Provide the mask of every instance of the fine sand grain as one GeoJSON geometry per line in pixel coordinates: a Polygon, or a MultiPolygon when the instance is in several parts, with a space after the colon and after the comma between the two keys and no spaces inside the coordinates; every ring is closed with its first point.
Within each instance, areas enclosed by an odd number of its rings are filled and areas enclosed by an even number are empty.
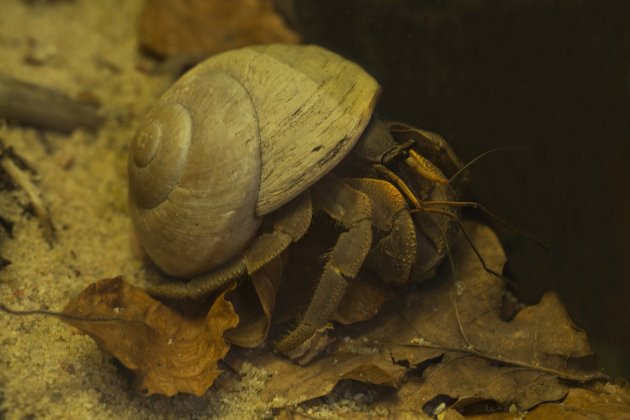
{"type": "MultiPolygon", "coordinates": [[[[0,215],[14,223],[13,238],[1,237],[0,254],[13,262],[0,272],[0,301],[17,310],[42,308],[60,311],[69,300],[94,281],[119,275],[135,285],[146,285],[148,273],[132,253],[130,224],[126,204],[126,164],[128,144],[141,116],[170,82],[170,77],[150,75],[138,71],[137,22],[142,3],[138,0],[89,0],[46,2],[3,0],[0,18],[0,73],[56,89],[74,97],[86,92],[98,98],[107,117],[105,125],[95,134],[80,130],[68,135],[10,126],[0,128],[0,138],[26,160],[37,173],[36,182],[50,211],[57,238],[51,249],[44,239],[38,220],[27,210],[29,197],[20,189],[0,192],[0,215]],[[36,56],[43,64],[28,64],[27,56],[36,56]]],[[[223,375],[216,387],[200,398],[189,396],[143,398],[135,394],[129,373],[98,348],[94,341],[56,318],[37,316],[11,316],[0,312],[0,418],[14,419],[45,418],[83,419],[214,418],[259,418],[271,414],[258,397],[266,376],[262,371],[246,366],[240,381],[223,375]]]]}

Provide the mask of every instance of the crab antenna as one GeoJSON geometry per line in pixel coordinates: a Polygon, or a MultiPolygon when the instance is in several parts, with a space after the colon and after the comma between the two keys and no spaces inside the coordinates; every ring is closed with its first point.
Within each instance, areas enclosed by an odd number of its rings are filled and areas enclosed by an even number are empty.
{"type": "MultiPolygon", "coordinates": [[[[504,279],[503,275],[491,269],[486,265],[485,261],[472,240],[468,234],[460,218],[455,214],[447,210],[427,208],[420,209],[413,209],[409,212],[415,212],[426,211],[424,212],[439,214],[453,218],[457,222],[460,229],[465,239],[472,249],[476,255],[482,266],[485,271],[490,274],[498,277],[504,279]]],[[[449,253],[450,256],[450,250],[449,253]]]]}
{"type": "MultiPolygon", "coordinates": [[[[445,245],[452,275],[455,277],[456,273],[456,269],[450,245],[448,244],[448,240],[446,240],[446,232],[442,228],[442,227],[434,218],[429,216],[429,218],[439,230],[445,240],[445,245]]],[[[413,209],[409,211],[412,213],[420,211],[421,209],[413,209]]],[[[452,214],[455,216],[457,215],[452,214]]]]}
{"type": "Polygon", "coordinates": [[[437,200],[433,201],[428,201],[422,202],[423,206],[432,205],[441,205],[457,207],[469,207],[480,210],[507,229],[517,235],[521,236],[534,242],[545,249],[550,250],[550,245],[520,229],[514,227],[484,205],[476,202],[464,201],[442,201],[437,200]]]}
{"type": "Polygon", "coordinates": [[[518,151],[525,152],[531,155],[531,151],[525,148],[513,146],[508,147],[504,147],[494,148],[486,151],[474,158],[457,171],[457,172],[448,179],[448,183],[450,183],[473,165],[483,158],[487,156],[496,152],[507,151],[518,151]]]}
{"type": "MultiPolygon", "coordinates": [[[[422,205],[444,205],[464,207],[471,207],[480,210],[507,229],[515,234],[530,240],[547,250],[549,250],[551,246],[541,240],[529,234],[524,231],[514,227],[495,213],[485,206],[476,202],[435,201],[424,201],[422,205]]],[[[531,151],[525,148],[513,146],[502,147],[491,149],[479,155],[467,163],[448,179],[449,184],[459,176],[466,170],[483,158],[496,152],[509,151],[516,151],[525,152],[531,155],[531,151]]]]}

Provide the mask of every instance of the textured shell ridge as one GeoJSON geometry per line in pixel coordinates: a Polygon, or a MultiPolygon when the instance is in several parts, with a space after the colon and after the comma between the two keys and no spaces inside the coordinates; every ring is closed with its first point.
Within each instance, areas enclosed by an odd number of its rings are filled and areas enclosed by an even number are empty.
{"type": "MultiPolygon", "coordinates": [[[[219,71],[208,71],[202,68],[186,74],[163,95],[155,107],[173,107],[187,110],[193,122],[190,149],[186,154],[186,169],[179,174],[177,184],[160,203],[149,208],[130,203],[131,214],[136,224],[142,244],[149,255],[166,272],[173,275],[187,277],[213,268],[242,250],[257,231],[260,221],[255,216],[255,207],[260,181],[260,155],[257,123],[252,102],[247,92],[238,81],[219,71]]],[[[130,182],[133,181],[135,170],[130,161],[130,182]]],[[[161,169],[156,167],[153,176],[159,178],[161,169]]]]}
{"type": "Polygon", "coordinates": [[[250,94],[255,105],[259,122],[262,160],[261,188],[256,209],[257,215],[264,215],[278,208],[298,195],[340,162],[354,145],[367,125],[380,90],[378,83],[357,65],[336,54],[315,46],[288,46],[276,44],[248,48],[221,54],[207,62],[213,67],[220,68],[235,78],[240,80],[250,94]]]}
{"type": "Polygon", "coordinates": [[[278,45],[245,48],[217,54],[190,70],[169,88],[150,112],[133,142],[139,151],[130,151],[129,167],[130,189],[130,211],[145,250],[161,269],[175,276],[187,277],[212,269],[242,251],[256,233],[262,216],[277,209],[297,196],[336,166],[356,143],[369,121],[380,91],[378,83],[360,67],[336,54],[315,46],[278,45]],[[172,151],[166,150],[177,145],[182,146],[172,151]],[[150,186],[151,178],[157,186],[150,186]]]}

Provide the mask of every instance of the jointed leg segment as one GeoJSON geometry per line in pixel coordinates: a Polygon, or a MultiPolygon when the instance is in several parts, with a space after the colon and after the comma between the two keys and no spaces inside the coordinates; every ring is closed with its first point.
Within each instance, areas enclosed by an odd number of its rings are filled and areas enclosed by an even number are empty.
{"type": "Polygon", "coordinates": [[[339,237],[334,247],[328,256],[322,275],[316,286],[313,296],[303,316],[299,321],[297,326],[278,342],[275,347],[278,352],[287,353],[304,342],[314,334],[316,330],[332,319],[344,295],[347,285],[347,279],[356,277],[370,249],[372,238],[371,218],[372,214],[370,202],[366,195],[352,188],[341,180],[333,176],[328,176],[315,187],[315,198],[326,213],[341,224],[345,231],[339,237]]]}
{"type": "Polygon", "coordinates": [[[207,274],[196,277],[187,282],[175,282],[159,285],[149,289],[149,293],[154,296],[175,299],[202,299],[229,282],[246,274],[252,274],[281,253],[293,242],[299,240],[306,232],[310,225],[313,211],[310,194],[306,192],[280,209],[277,213],[272,232],[259,235],[243,253],[217,269],[207,274]]]}
{"type": "Polygon", "coordinates": [[[369,267],[377,273],[379,278],[388,284],[400,286],[406,284],[410,276],[410,272],[416,261],[417,254],[416,230],[405,200],[398,189],[390,183],[383,180],[367,178],[347,179],[346,181],[349,185],[367,195],[371,202],[373,215],[372,223],[378,233],[366,262],[369,267]]]}

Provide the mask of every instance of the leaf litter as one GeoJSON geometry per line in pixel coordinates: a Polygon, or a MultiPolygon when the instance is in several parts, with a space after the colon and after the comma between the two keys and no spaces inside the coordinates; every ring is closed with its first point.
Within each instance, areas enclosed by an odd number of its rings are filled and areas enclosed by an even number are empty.
{"type": "MultiPolygon", "coordinates": [[[[545,295],[539,304],[524,308],[510,322],[500,319],[504,292],[503,280],[486,272],[468,243],[461,243],[453,250],[456,273],[446,272],[433,281],[388,302],[373,320],[337,329],[338,339],[325,355],[308,366],[302,367],[271,353],[234,352],[227,359],[236,366],[245,360],[268,371],[271,376],[261,397],[277,408],[293,406],[328,394],[342,381],[347,379],[389,387],[398,390],[379,403],[390,411],[433,415],[433,408],[446,398],[448,404],[459,409],[481,400],[492,401],[507,409],[510,405],[519,410],[528,410],[543,402],[559,400],[567,395],[570,383],[582,383],[605,377],[595,367],[593,355],[584,332],[573,325],[557,296],[552,293],[545,295]]],[[[466,228],[489,269],[501,272],[506,259],[496,235],[486,226],[468,223],[466,228]]]]}
{"type": "MultiPolygon", "coordinates": [[[[456,273],[446,270],[435,279],[387,302],[376,317],[368,321],[336,327],[336,340],[320,357],[307,366],[300,366],[270,350],[267,338],[283,263],[279,258],[263,270],[246,291],[247,281],[235,291],[225,292],[218,297],[208,312],[184,315],[152,299],[142,290],[126,284],[120,278],[102,281],[92,285],[67,307],[66,313],[90,317],[122,317],[121,321],[68,321],[92,336],[104,350],[112,354],[136,374],[139,389],[146,395],[185,393],[203,395],[220,373],[217,364],[222,358],[237,371],[253,366],[266,372],[269,376],[260,398],[279,413],[297,413],[326,397],[329,404],[337,396],[347,397],[353,392],[381,414],[420,416],[446,415],[458,419],[461,412],[473,412],[483,401],[505,414],[513,412],[533,414],[544,409],[552,413],[595,410],[601,412],[614,391],[624,396],[617,398],[618,413],[630,410],[630,399],[615,387],[595,389],[593,384],[606,377],[598,371],[585,332],[573,325],[555,292],[546,294],[537,305],[525,307],[508,320],[501,318],[505,290],[503,280],[487,272],[469,245],[463,241],[452,250],[456,273]],[[229,353],[224,336],[240,344],[229,353]],[[230,300],[226,300],[225,293],[234,293],[230,300]],[[584,402],[575,409],[576,399],[584,402]]],[[[496,235],[484,225],[466,223],[466,229],[490,269],[501,273],[506,257],[496,235]]]]}
{"type": "Polygon", "coordinates": [[[282,279],[283,269],[282,255],[272,260],[252,275],[250,280],[243,283],[229,294],[228,298],[232,303],[239,317],[239,322],[236,327],[226,331],[225,336],[230,343],[247,348],[254,348],[264,343],[271,328],[272,314],[276,299],[276,295],[282,279]]]}

